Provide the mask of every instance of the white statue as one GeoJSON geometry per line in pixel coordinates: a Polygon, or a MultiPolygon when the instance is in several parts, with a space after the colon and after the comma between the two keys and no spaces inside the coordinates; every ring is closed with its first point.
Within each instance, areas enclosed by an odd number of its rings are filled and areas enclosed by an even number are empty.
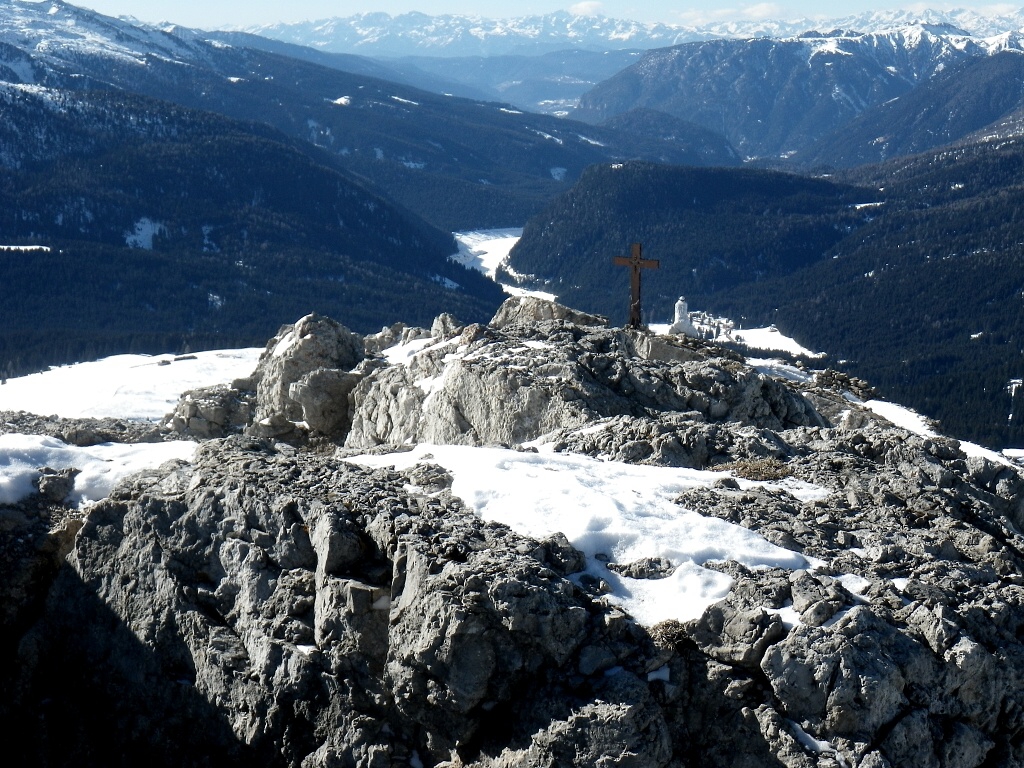
{"type": "Polygon", "coordinates": [[[700,335],[692,324],[689,317],[688,305],[684,297],[680,296],[675,305],[675,312],[674,321],[669,330],[669,334],[677,334],[684,335],[696,338],[700,335]]]}

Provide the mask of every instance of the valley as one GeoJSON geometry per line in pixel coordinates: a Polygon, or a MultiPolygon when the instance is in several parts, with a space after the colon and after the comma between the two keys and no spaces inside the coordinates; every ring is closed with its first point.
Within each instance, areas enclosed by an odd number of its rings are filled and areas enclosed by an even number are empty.
{"type": "Polygon", "coordinates": [[[607,18],[596,4],[518,18],[373,12],[304,22],[255,25],[256,4],[235,7],[239,24],[221,30],[111,16],[59,0],[0,0],[0,713],[9,763],[36,766],[196,768],[595,768],[1024,768],[1024,9],[874,11],[832,19],[764,19],[766,5],[654,23],[607,18]]]}
{"type": "Polygon", "coordinates": [[[963,436],[1000,448],[1023,439],[1008,416],[1019,405],[1007,383],[1020,378],[1020,233],[1017,219],[1022,43],[1016,16],[986,18],[968,13],[866,14],[830,24],[676,28],[603,20],[586,24],[569,14],[521,20],[473,37],[467,19],[377,15],[315,25],[212,32],[114,19],[67,4],[14,1],[0,15],[0,198],[0,242],[50,249],[0,263],[6,293],[0,333],[0,370],[8,375],[121,351],[181,351],[257,343],[278,324],[313,304],[368,332],[386,322],[400,295],[408,320],[423,323],[445,309],[468,321],[490,316],[503,291],[465,264],[450,233],[522,227],[523,238],[495,274],[507,287],[542,292],[594,313],[620,314],[624,284],[609,260],[637,240],[662,259],[663,269],[648,285],[645,305],[657,317],[667,317],[678,295],[741,326],[774,324],[963,436]],[[73,318],[45,308],[80,304],[73,318]]]}

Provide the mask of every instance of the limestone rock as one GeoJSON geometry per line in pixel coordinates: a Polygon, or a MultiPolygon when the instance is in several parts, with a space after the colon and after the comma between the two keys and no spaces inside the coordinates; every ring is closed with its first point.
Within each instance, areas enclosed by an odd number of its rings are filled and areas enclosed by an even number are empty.
{"type": "Polygon", "coordinates": [[[559,430],[570,432],[602,418],[631,416],[658,422],[661,414],[689,414],[688,421],[736,422],[769,429],[826,424],[808,402],[779,383],[728,358],[682,362],[638,358],[633,337],[621,331],[565,326],[553,321],[531,325],[509,325],[505,331],[479,326],[468,326],[460,337],[430,347],[404,364],[383,369],[359,384],[352,393],[353,423],[345,444],[352,449],[420,442],[455,444],[519,444],[559,430]]]}
{"type": "Polygon", "coordinates": [[[578,311],[549,300],[528,296],[513,296],[506,300],[489,323],[491,327],[502,329],[518,324],[534,324],[546,321],[562,321],[580,326],[604,326],[608,324],[607,318],[578,311]]]}
{"type": "Polygon", "coordinates": [[[335,321],[312,313],[302,318],[293,325],[283,326],[275,337],[269,341],[258,363],[255,378],[257,382],[257,404],[255,419],[260,421],[279,414],[292,421],[302,421],[302,407],[289,394],[290,386],[307,374],[320,368],[350,371],[364,358],[364,345],[362,337],[350,331],[335,321]]]}
{"type": "Polygon", "coordinates": [[[251,423],[255,399],[255,392],[222,385],[188,391],[182,394],[172,413],[165,418],[166,427],[181,436],[204,440],[242,432],[251,423]]]}
{"type": "MultiPolygon", "coordinates": [[[[516,302],[490,327],[439,319],[431,331],[395,325],[366,341],[321,318],[306,318],[274,339],[249,387],[259,387],[261,415],[250,434],[206,441],[193,464],[172,464],[133,476],[81,518],[54,501],[67,484],[54,475],[24,504],[0,510],[0,617],[8,655],[0,663],[0,717],[17,736],[4,746],[17,764],[357,766],[636,766],[661,768],[1024,767],[1024,476],[1011,463],[969,455],[954,439],[916,436],[874,415],[843,395],[858,383],[833,374],[798,384],[758,373],[733,354],[694,339],[648,346],[645,333],[600,327],[547,303],[516,302]],[[451,494],[458,474],[425,461],[403,472],[366,470],[343,462],[352,451],[383,451],[422,441],[516,446],[549,449],[643,464],[721,470],[704,484],[678,494],[679,510],[739,524],[803,555],[813,566],[794,572],[713,559],[700,564],[730,579],[730,593],[695,619],[644,628],[609,603],[608,581],[680,576],[666,557],[607,563],[606,581],[562,533],[535,541],[478,518],[451,494]],[[348,440],[334,455],[287,445],[303,418],[309,429],[348,440]],[[402,339],[431,339],[406,363],[389,365],[379,352],[402,339]]],[[[195,407],[207,424],[231,423],[195,407]]],[[[22,419],[40,430],[68,426],[22,419]]]]}

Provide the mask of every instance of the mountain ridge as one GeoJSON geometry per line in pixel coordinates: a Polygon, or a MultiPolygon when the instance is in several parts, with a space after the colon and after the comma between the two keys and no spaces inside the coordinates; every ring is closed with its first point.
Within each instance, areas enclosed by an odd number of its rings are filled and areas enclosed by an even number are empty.
{"type": "Polygon", "coordinates": [[[399,55],[412,49],[418,53],[451,56],[539,53],[567,48],[599,49],[656,48],[715,38],[796,37],[810,30],[819,29],[882,32],[917,23],[959,30],[976,37],[989,37],[1024,28],[1024,11],[992,17],[965,10],[948,12],[927,10],[919,11],[875,11],[835,18],[810,18],[793,20],[734,21],[681,25],[637,22],[598,15],[581,16],[566,12],[502,19],[471,15],[390,14],[378,12],[303,22],[246,26],[240,30],[321,49],[350,53],[362,52],[382,56],[399,55]]]}

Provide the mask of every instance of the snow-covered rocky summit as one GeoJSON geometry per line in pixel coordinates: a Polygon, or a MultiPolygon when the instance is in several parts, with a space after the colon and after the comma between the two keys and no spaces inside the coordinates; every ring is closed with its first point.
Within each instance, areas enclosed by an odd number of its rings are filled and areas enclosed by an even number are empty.
{"type": "MultiPolygon", "coordinates": [[[[1023,766],[1024,477],[1015,465],[941,436],[916,434],[881,417],[856,396],[864,387],[838,374],[747,363],[738,355],[703,341],[608,327],[602,319],[537,299],[516,297],[489,324],[464,326],[444,315],[428,330],[396,325],[364,338],[323,317],[305,317],[270,340],[253,375],[226,387],[188,392],[166,423],[183,437],[227,433],[201,442],[193,461],[169,463],[129,479],[83,514],[64,565],[23,579],[25,602],[2,627],[14,655],[3,662],[4,717],[18,728],[17,754],[30,764],[65,750],[90,765],[145,758],[160,765],[197,763],[326,766],[591,766],[1023,766]],[[239,427],[235,403],[247,403],[248,426],[239,427]]],[[[3,546],[14,552],[37,511],[61,509],[56,492],[1,509],[3,546]]]]}

